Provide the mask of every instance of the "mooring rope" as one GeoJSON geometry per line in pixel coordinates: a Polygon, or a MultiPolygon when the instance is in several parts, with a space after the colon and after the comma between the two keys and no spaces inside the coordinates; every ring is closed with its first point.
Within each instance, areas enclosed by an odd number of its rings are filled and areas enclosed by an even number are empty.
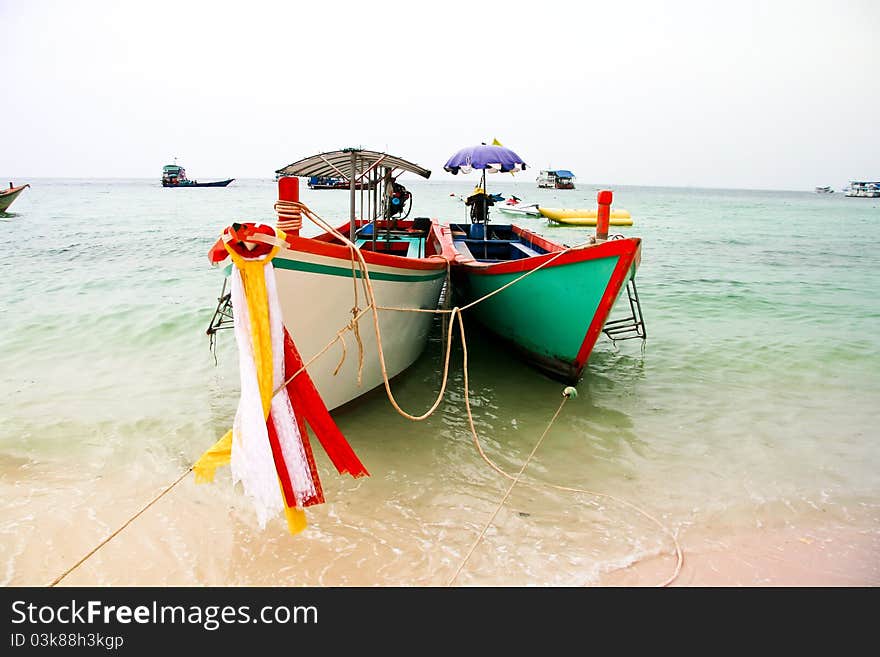
{"type": "Polygon", "coordinates": [[[546,436],[561,411],[564,405],[571,394],[567,388],[563,395],[563,399],[547,426],[523,464],[519,471],[513,479],[510,485],[481,531],[479,535],[449,581],[447,586],[451,586],[455,581],[478,545],[483,539],[487,530],[494,521],[498,513],[510,495],[534,455],[546,436]]]}
{"type": "Polygon", "coordinates": [[[178,484],[192,471],[193,467],[191,465],[178,479],[168,486],[117,529],[104,539],[90,551],[74,564],[51,582],[47,587],[54,587],[77,568],[120,533],[155,503],[174,488],[178,484]]]}
{"type": "MultiPolygon", "coordinates": [[[[563,400],[526,462],[518,475],[512,475],[493,462],[483,449],[471,409],[467,356],[467,346],[464,333],[464,325],[459,314],[459,328],[462,344],[462,368],[464,379],[464,405],[474,443],[483,460],[497,473],[513,481],[508,493],[513,489],[523,471],[559,414],[568,396],[563,400]]],[[[649,513],[632,503],[609,494],[585,489],[542,482],[523,481],[522,485],[537,488],[547,488],[601,497],[617,502],[633,510],[652,521],[671,539],[675,549],[676,562],[674,572],[665,580],[656,586],[662,587],[668,586],[678,577],[684,562],[684,555],[678,542],[678,538],[662,523],[649,513]]],[[[451,585],[470,556],[470,551],[449,583],[451,585]]],[[[471,553],[476,547],[486,530],[485,528],[471,548],[471,553]]],[[[487,525],[491,523],[501,506],[500,504],[487,525]]]]}

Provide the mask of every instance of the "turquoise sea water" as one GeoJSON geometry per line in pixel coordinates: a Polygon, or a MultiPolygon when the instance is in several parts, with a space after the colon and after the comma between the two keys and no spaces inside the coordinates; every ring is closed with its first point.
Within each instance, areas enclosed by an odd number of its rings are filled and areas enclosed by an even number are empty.
{"type": "MultiPolygon", "coordinates": [[[[880,268],[880,200],[795,192],[615,187],[614,207],[629,209],[635,225],[611,231],[643,237],[643,256],[637,280],[648,333],[647,343],[599,340],[575,399],[568,401],[526,472],[526,479],[605,493],[639,506],[677,535],[687,554],[690,537],[787,528],[852,533],[880,546],[880,268]]],[[[223,280],[205,254],[224,226],[237,219],[271,221],[277,185],[271,180],[239,180],[222,189],[164,190],[156,180],[34,180],[0,221],[5,233],[0,262],[0,354],[0,470],[3,474],[0,529],[0,581],[7,585],[47,584],[176,478],[231,425],[238,398],[237,356],[231,331],[218,336],[216,365],[205,334],[223,280]]],[[[318,456],[328,503],[309,509],[310,528],[289,538],[281,519],[260,530],[246,500],[232,486],[227,469],[211,485],[197,486],[188,478],[68,578],[76,584],[162,584],[443,585],[451,577],[506,491],[508,482],[490,469],[473,446],[463,403],[461,349],[455,346],[449,392],[435,415],[419,424],[398,417],[380,389],[335,413],[337,422],[373,475],[363,480],[340,477],[318,456]]],[[[632,509],[607,498],[518,485],[460,575],[458,584],[567,585],[595,582],[603,573],[671,551],[669,538],[632,509]]],[[[516,473],[559,405],[562,387],[508,355],[478,330],[468,337],[470,387],[475,422],[487,455],[507,471],[516,473]]],[[[425,411],[439,388],[441,329],[439,320],[423,358],[392,383],[399,403],[413,414],[425,411]]],[[[461,221],[466,216],[460,199],[477,182],[474,176],[446,182],[405,181],[414,195],[414,215],[461,221]]],[[[575,191],[538,190],[532,180],[490,180],[489,190],[554,207],[594,207],[598,184],[580,183],[575,191]]],[[[348,192],[306,190],[302,200],[337,225],[347,220],[348,192]]],[[[549,226],[542,218],[516,222],[568,245],[582,242],[592,229],[549,226]]],[[[880,583],[877,552],[857,568],[867,583],[880,583]]]]}

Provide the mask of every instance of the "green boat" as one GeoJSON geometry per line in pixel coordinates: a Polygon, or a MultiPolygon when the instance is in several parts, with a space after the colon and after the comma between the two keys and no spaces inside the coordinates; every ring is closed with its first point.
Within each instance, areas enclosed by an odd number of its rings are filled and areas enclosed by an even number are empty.
{"type": "Polygon", "coordinates": [[[20,186],[13,186],[12,182],[9,183],[9,188],[4,190],[0,190],[0,212],[6,212],[6,211],[12,203],[24,189],[30,186],[28,183],[20,186]]]}
{"type": "Polygon", "coordinates": [[[573,248],[564,246],[523,228],[511,224],[499,225],[479,221],[469,224],[450,224],[453,242],[457,252],[452,269],[452,282],[459,306],[465,309],[465,317],[473,316],[487,329],[513,348],[528,362],[550,376],[573,385],[578,382],[599,336],[603,331],[614,340],[647,337],[634,281],[641,254],[641,239],[632,237],[605,239],[592,238],[591,243],[573,248]],[[625,318],[609,321],[610,312],[625,288],[627,293],[631,314],[625,318]],[[468,309],[466,305],[493,293],[498,292],[468,309]]]}

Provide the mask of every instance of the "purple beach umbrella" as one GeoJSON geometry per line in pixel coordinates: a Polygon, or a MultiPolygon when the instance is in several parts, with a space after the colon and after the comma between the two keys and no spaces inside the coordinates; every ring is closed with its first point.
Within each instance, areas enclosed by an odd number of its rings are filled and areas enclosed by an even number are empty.
{"type": "Polygon", "coordinates": [[[469,173],[474,169],[492,173],[521,171],[526,169],[526,164],[515,152],[508,148],[498,145],[479,144],[480,145],[463,148],[450,157],[444,166],[445,170],[455,175],[460,172],[469,173]]]}
{"type": "Polygon", "coordinates": [[[464,148],[455,153],[444,165],[444,170],[456,175],[460,172],[466,174],[475,169],[481,171],[481,180],[479,188],[466,202],[471,208],[471,222],[480,221],[488,224],[489,218],[489,205],[493,205],[493,201],[487,197],[485,176],[487,172],[491,173],[508,172],[512,173],[526,169],[526,164],[519,155],[510,149],[496,143],[489,145],[483,143],[479,145],[464,148]]]}

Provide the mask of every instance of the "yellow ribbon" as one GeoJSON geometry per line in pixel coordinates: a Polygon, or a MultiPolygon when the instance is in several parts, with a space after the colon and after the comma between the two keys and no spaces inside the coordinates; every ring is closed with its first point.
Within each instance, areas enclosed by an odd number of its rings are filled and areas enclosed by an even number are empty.
{"type": "Polygon", "coordinates": [[[233,430],[229,430],[222,438],[205,452],[196,462],[193,466],[196,483],[210,483],[214,480],[216,468],[230,464],[233,430]]]}
{"type": "MultiPolygon", "coordinates": [[[[249,315],[249,324],[253,354],[264,417],[268,420],[273,394],[273,357],[269,316],[269,308],[264,269],[276,255],[280,247],[277,243],[264,258],[257,260],[249,260],[242,257],[225,242],[224,246],[240,273],[249,315]]],[[[216,468],[227,464],[231,461],[232,431],[230,431],[201,456],[193,467],[197,484],[213,481],[216,468]]],[[[303,530],[307,525],[305,513],[302,509],[288,506],[282,490],[282,496],[285,506],[285,515],[290,533],[295,534],[303,530]]],[[[281,244],[285,238],[284,232],[276,228],[276,234],[281,244]]]]}

